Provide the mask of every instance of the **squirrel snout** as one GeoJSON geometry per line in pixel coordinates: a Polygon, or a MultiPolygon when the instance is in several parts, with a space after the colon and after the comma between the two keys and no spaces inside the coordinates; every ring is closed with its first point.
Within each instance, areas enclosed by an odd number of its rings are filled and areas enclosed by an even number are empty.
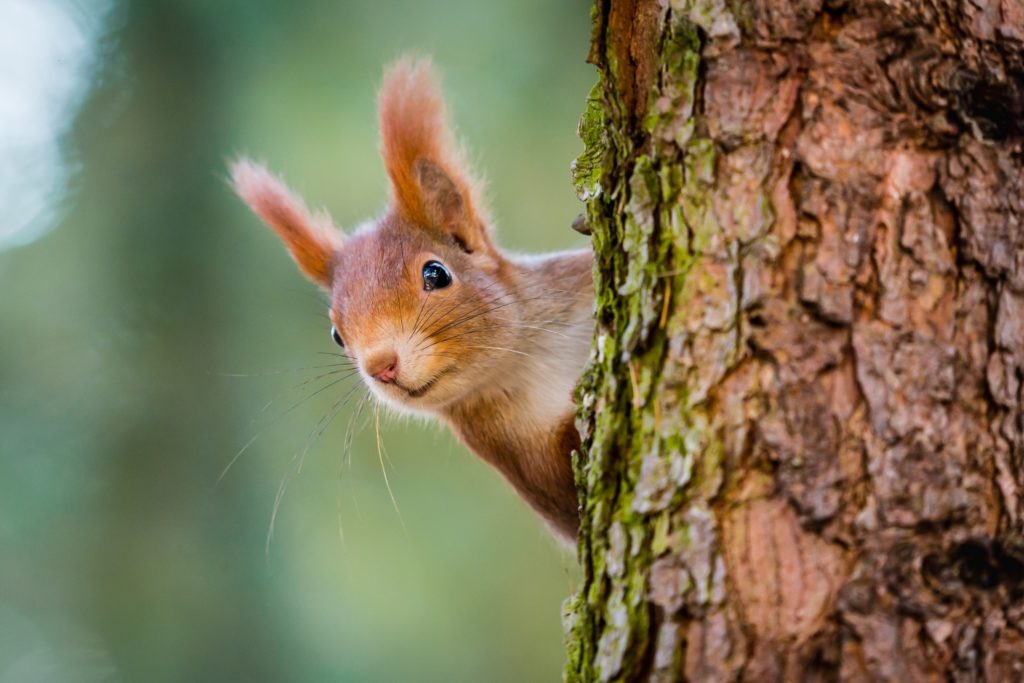
{"type": "Polygon", "coordinates": [[[390,350],[375,353],[366,359],[365,368],[367,374],[384,383],[391,383],[398,377],[398,366],[399,360],[396,352],[390,350]]]}

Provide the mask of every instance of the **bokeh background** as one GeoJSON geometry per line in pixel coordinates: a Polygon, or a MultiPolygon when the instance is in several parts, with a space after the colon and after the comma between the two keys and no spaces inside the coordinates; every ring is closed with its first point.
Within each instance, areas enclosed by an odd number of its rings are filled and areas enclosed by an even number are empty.
{"type": "Polygon", "coordinates": [[[354,423],[350,408],[341,412],[296,467],[312,431],[352,383],[329,387],[318,369],[333,351],[321,297],[225,185],[225,160],[243,151],[264,159],[345,227],[378,213],[386,197],[385,176],[376,152],[375,90],[384,64],[409,51],[434,55],[458,129],[489,180],[501,244],[517,251],[551,250],[583,243],[568,227],[579,210],[569,182],[568,166],[581,147],[574,130],[594,75],[584,62],[589,32],[588,3],[570,0],[351,2],[332,0],[0,0],[0,681],[558,681],[563,661],[560,608],[577,575],[574,558],[558,546],[501,480],[437,427],[382,416],[381,431],[397,513],[381,474],[372,408],[354,423]],[[343,442],[352,423],[351,465],[344,462],[343,442]],[[224,466],[255,438],[221,480],[224,466]],[[279,507],[269,544],[272,510],[279,507]]]}

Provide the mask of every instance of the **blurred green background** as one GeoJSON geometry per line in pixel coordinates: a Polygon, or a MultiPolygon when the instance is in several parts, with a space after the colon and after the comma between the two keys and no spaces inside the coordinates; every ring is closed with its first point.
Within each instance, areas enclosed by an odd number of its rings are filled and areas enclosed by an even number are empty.
{"type": "MultiPolygon", "coordinates": [[[[92,88],[64,141],[72,194],[48,199],[62,213],[50,232],[29,243],[0,249],[0,681],[558,681],[564,657],[559,613],[577,572],[572,554],[560,549],[500,478],[434,426],[384,416],[381,432],[402,524],[384,485],[372,421],[356,424],[351,466],[343,464],[342,446],[352,411],[343,411],[295,468],[312,428],[355,380],[327,389],[286,413],[327,381],[310,381],[333,349],[322,299],[299,275],[281,247],[227,189],[225,160],[243,151],[266,160],[310,200],[348,228],[378,212],[386,198],[385,176],[378,157],[374,100],[383,65],[407,51],[434,55],[457,127],[489,181],[501,244],[524,252],[582,245],[568,226],[579,210],[567,169],[580,148],[574,129],[594,74],[584,62],[589,32],[588,4],[566,0],[375,2],[228,0],[138,0],[109,7],[92,88]],[[283,480],[286,485],[269,545],[271,514],[283,480]],[[218,484],[223,468],[253,437],[257,438],[218,484]]],[[[82,22],[103,3],[44,0],[82,22]]],[[[0,174],[10,197],[22,195],[17,176],[0,174]]]]}

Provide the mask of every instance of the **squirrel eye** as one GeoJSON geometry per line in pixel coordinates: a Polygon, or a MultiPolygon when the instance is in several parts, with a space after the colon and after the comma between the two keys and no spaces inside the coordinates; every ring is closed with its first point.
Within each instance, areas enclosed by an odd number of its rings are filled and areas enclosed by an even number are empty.
{"type": "Polygon", "coordinates": [[[428,291],[448,287],[452,281],[451,275],[447,268],[441,263],[435,260],[430,260],[423,267],[422,273],[424,285],[424,290],[428,291]]]}
{"type": "Polygon", "coordinates": [[[332,325],[331,330],[331,334],[332,338],[337,345],[342,348],[345,348],[345,343],[341,336],[336,327],[332,325]]]}

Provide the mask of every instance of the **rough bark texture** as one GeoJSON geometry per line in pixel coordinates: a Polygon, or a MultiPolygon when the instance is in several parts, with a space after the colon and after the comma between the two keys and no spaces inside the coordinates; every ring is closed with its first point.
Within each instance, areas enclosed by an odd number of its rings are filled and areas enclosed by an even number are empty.
{"type": "Polygon", "coordinates": [[[592,362],[579,391],[583,453],[575,463],[584,514],[579,548],[585,583],[566,606],[570,681],[615,680],[922,680],[1007,681],[1024,679],[1024,537],[1021,523],[1024,476],[1024,3],[1020,0],[900,0],[851,2],[814,0],[596,0],[591,58],[601,74],[580,126],[586,148],[574,171],[595,245],[598,329],[592,362]]]}

